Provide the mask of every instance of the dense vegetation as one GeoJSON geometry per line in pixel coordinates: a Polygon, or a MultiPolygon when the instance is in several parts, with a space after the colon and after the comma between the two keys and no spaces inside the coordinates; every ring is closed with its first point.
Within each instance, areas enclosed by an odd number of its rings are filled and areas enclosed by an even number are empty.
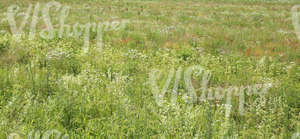
{"type": "MultiPolygon", "coordinates": [[[[12,35],[8,21],[4,20],[0,22],[0,30],[7,30],[0,33],[0,138],[5,138],[12,133],[17,133],[24,137],[32,131],[39,131],[43,133],[48,130],[57,130],[64,134],[69,134],[70,138],[81,137],[114,138],[290,138],[300,131],[300,42],[295,34],[290,12],[293,5],[297,4],[296,0],[281,0],[276,1],[268,0],[215,0],[211,1],[205,0],[182,1],[118,0],[114,1],[108,0],[57,0],[60,4],[72,7],[65,23],[72,25],[78,22],[82,24],[124,20],[128,21],[123,28],[107,30],[103,31],[102,52],[98,50],[96,42],[97,34],[91,31],[89,49],[85,53],[83,37],[77,38],[56,35],[53,39],[45,39],[37,35],[35,39],[29,39],[30,24],[26,25],[20,41],[16,41],[12,35]],[[163,88],[172,67],[175,71],[181,67],[183,71],[178,86],[179,94],[188,92],[184,79],[184,72],[189,66],[199,65],[212,73],[208,84],[210,87],[247,86],[272,82],[273,86],[269,89],[265,95],[257,94],[249,95],[245,94],[245,107],[243,115],[239,113],[239,97],[232,97],[230,116],[225,115],[226,109],[225,100],[206,99],[192,104],[185,102],[182,95],[178,95],[177,104],[173,106],[168,100],[161,106],[157,105],[148,76],[154,68],[161,71],[161,78],[157,80],[158,88],[163,88]]],[[[0,19],[4,19],[8,7],[14,4],[20,6],[20,11],[25,11],[30,3],[34,6],[37,2],[32,0],[8,0],[0,1],[0,19]]],[[[193,86],[198,89],[201,84],[201,77],[193,76],[193,86]]],[[[169,100],[174,84],[173,78],[164,99],[169,100]]],[[[60,21],[54,18],[61,14],[52,10],[51,15],[54,25],[60,21]]],[[[41,18],[38,24],[38,32],[46,27],[41,18]]],[[[46,0],[39,0],[41,6],[48,4],[46,0]]],[[[19,24],[24,16],[18,16],[19,24]]],[[[202,93],[197,91],[199,97],[202,93]]]]}

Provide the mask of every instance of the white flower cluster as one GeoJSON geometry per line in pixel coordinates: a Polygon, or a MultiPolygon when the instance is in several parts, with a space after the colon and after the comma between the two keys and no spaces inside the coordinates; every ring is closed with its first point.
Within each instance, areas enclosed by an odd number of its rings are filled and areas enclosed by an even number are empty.
{"type": "Polygon", "coordinates": [[[173,26],[168,26],[164,28],[161,30],[160,29],[160,33],[168,34],[172,31],[176,31],[177,29],[177,27],[172,25],[173,26]]]}
{"type": "Polygon", "coordinates": [[[46,58],[50,60],[51,59],[59,59],[64,57],[68,57],[71,55],[69,53],[61,48],[57,48],[51,51],[46,54],[46,58]]]}
{"type": "Polygon", "coordinates": [[[127,53],[123,54],[123,56],[128,57],[134,59],[139,58],[143,59],[147,59],[148,58],[147,55],[143,54],[144,53],[138,52],[138,51],[134,49],[130,49],[127,53]]]}

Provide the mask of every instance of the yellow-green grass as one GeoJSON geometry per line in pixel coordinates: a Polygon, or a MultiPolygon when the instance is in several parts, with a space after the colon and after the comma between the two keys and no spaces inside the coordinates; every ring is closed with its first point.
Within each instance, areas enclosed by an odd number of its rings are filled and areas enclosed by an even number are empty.
{"type": "MultiPolygon", "coordinates": [[[[71,138],[80,137],[115,138],[268,138],[289,138],[300,130],[300,102],[300,42],[294,32],[291,15],[291,8],[300,2],[294,1],[275,1],[251,0],[210,1],[206,0],[192,1],[163,1],[121,0],[117,1],[101,0],[80,1],[56,0],[63,5],[70,6],[71,10],[66,22],[68,24],[125,20],[129,21],[124,29],[105,32],[103,36],[103,51],[98,53],[94,39],[92,39],[88,54],[83,52],[83,39],[63,38],[56,38],[48,40],[38,37],[34,40],[28,40],[29,27],[24,28],[26,33],[20,42],[16,42],[10,33],[1,33],[0,41],[0,138],[6,138],[11,133],[18,133],[22,135],[28,135],[32,130],[44,132],[53,129],[69,134],[71,138]],[[152,69],[158,69],[162,71],[162,76],[158,82],[159,87],[163,87],[171,68],[186,68],[193,65],[199,65],[212,72],[209,87],[246,86],[269,82],[274,82],[273,87],[268,91],[266,96],[256,95],[245,96],[245,114],[240,116],[238,108],[239,100],[237,96],[232,99],[232,111],[229,117],[225,117],[225,100],[220,101],[208,100],[191,105],[186,104],[180,95],[178,99],[178,105],[174,106],[168,103],[161,107],[156,104],[149,80],[149,74],[152,69]],[[48,57],[55,52],[58,57],[48,57]]],[[[0,13],[6,12],[9,6],[16,4],[22,7],[20,11],[25,11],[29,4],[34,5],[38,2],[31,0],[17,0],[6,2],[0,1],[0,13]]],[[[187,92],[182,73],[179,85],[179,93],[183,94],[187,92]]],[[[0,22],[0,29],[9,32],[9,24],[5,22],[0,22]]],[[[54,25],[59,23],[55,19],[60,13],[51,11],[54,25]]],[[[194,87],[198,87],[201,82],[201,78],[193,78],[194,87]]],[[[39,30],[44,29],[45,25],[41,20],[38,25],[39,30]]],[[[174,80],[166,93],[171,93],[174,80]]],[[[45,4],[50,1],[42,0],[40,4],[45,4]]],[[[90,36],[95,39],[95,33],[90,36]]],[[[169,100],[169,94],[164,98],[169,100]]],[[[0,14],[1,19],[6,16],[0,14]]],[[[23,19],[18,17],[19,22],[23,19]]]]}

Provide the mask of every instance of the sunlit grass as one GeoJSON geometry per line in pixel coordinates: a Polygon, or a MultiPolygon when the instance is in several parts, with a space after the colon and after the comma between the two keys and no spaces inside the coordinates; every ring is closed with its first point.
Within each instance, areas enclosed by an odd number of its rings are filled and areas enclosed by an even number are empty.
{"type": "MultiPolygon", "coordinates": [[[[106,31],[103,36],[103,50],[99,54],[95,41],[95,34],[91,34],[91,44],[88,53],[83,52],[83,38],[77,39],[65,37],[48,40],[38,37],[34,40],[28,40],[28,33],[17,43],[9,33],[1,33],[0,41],[0,138],[6,138],[11,133],[16,133],[28,135],[30,131],[39,131],[43,133],[48,130],[55,129],[72,137],[126,138],[289,138],[300,129],[299,103],[300,95],[300,42],[295,35],[290,15],[290,8],[298,2],[289,0],[279,2],[258,0],[253,1],[249,0],[211,1],[206,0],[192,1],[145,1],[128,0],[112,1],[100,0],[76,1],[59,0],[60,4],[72,7],[66,23],[72,25],[77,22],[81,24],[117,20],[129,20],[128,24],[120,30],[106,31]],[[165,104],[161,107],[157,105],[149,82],[149,74],[153,68],[162,71],[158,86],[162,88],[171,69],[186,68],[195,65],[199,65],[210,71],[212,75],[209,87],[247,86],[269,82],[274,83],[273,87],[269,89],[266,96],[256,95],[246,95],[244,115],[240,115],[238,107],[239,103],[238,97],[233,97],[230,117],[225,117],[225,100],[207,100],[190,105],[185,103],[183,96],[178,96],[178,105],[165,104]]],[[[6,12],[8,6],[18,4],[24,12],[29,3],[35,5],[36,1],[28,0],[0,2],[0,18],[5,17],[2,13],[6,12]]],[[[178,86],[178,93],[183,94],[188,91],[182,76],[178,86]]],[[[164,99],[169,100],[173,87],[174,81],[172,81],[164,99]]],[[[9,32],[9,26],[7,22],[0,22],[0,29],[9,32]]],[[[200,88],[201,78],[195,77],[193,81],[194,88],[200,88]]],[[[59,13],[52,12],[53,24],[58,24],[58,20],[54,19],[59,13]]],[[[44,29],[44,22],[40,20],[38,30],[44,29]]],[[[39,3],[44,4],[49,1],[44,0],[39,3]]],[[[25,27],[25,32],[29,32],[29,27],[25,27]]]]}

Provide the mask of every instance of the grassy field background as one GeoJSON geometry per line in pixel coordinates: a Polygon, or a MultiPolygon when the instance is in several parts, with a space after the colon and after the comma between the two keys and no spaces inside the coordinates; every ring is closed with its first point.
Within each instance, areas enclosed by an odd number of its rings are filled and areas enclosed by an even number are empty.
{"type": "MultiPolygon", "coordinates": [[[[20,42],[14,41],[10,31],[8,21],[0,22],[0,30],[7,30],[0,34],[0,138],[5,138],[12,133],[17,133],[24,137],[34,130],[43,133],[48,130],[56,129],[64,134],[69,134],[70,138],[88,137],[105,138],[290,138],[300,131],[300,42],[294,32],[291,15],[291,7],[300,3],[295,0],[199,0],[181,1],[161,0],[118,0],[114,1],[106,0],[55,0],[63,5],[71,7],[70,13],[65,22],[68,24],[128,20],[126,26],[120,30],[106,31],[103,35],[103,47],[102,52],[98,53],[94,39],[92,39],[88,53],[83,52],[83,39],[77,39],[65,37],[48,40],[38,37],[32,41],[28,39],[29,24],[24,29],[26,33],[20,42]],[[190,105],[183,102],[183,98],[178,97],[178,105],[172,105],[168,102],[160,106],[156,104],[149,80],[149,74],[152,69],[158,69],[163,72],[158,84],[162,89],[171,69],[186,68],[193,65],[199,65],[212,72],[209,86],[246,86],[269,82],[275,83],[265,96],[259,95],[245,95],[245,110],[243,115],[239,115],[238,108],[239,101],[237,97],[232,98],[232,108],[229,117],[225,116],[225,101],[207,100],[190,105]]],[[[28,0],[1,0],[0,5],[0,20],[4,19],[8,7],[14,4],[20,6],[20,11],[25,11],[29,4],[35,5],[38,1],[28,0]]],[[[178,86],[178,92],[184,94],[188,89],[181,79],[178,86]]],[[[200,86],[201,78],[193,77],[194,87],[200,86]]],[[[52,11],[53,25],[59,22],[54,18],[60,14],[52,11]]],[[[45,28],[41,20],[38,24],[38,30],[45,28]]],[[[172,90],[174,80],[167,90],[168,95],[172,90]]],[[[40,5],[47,4],[48,0],[39,0],[40,5]]],[[[96,38],[92,33],[91,38],[96,38]]],[[[18,20],[22,20],[21,15],[18,20]]]]}

